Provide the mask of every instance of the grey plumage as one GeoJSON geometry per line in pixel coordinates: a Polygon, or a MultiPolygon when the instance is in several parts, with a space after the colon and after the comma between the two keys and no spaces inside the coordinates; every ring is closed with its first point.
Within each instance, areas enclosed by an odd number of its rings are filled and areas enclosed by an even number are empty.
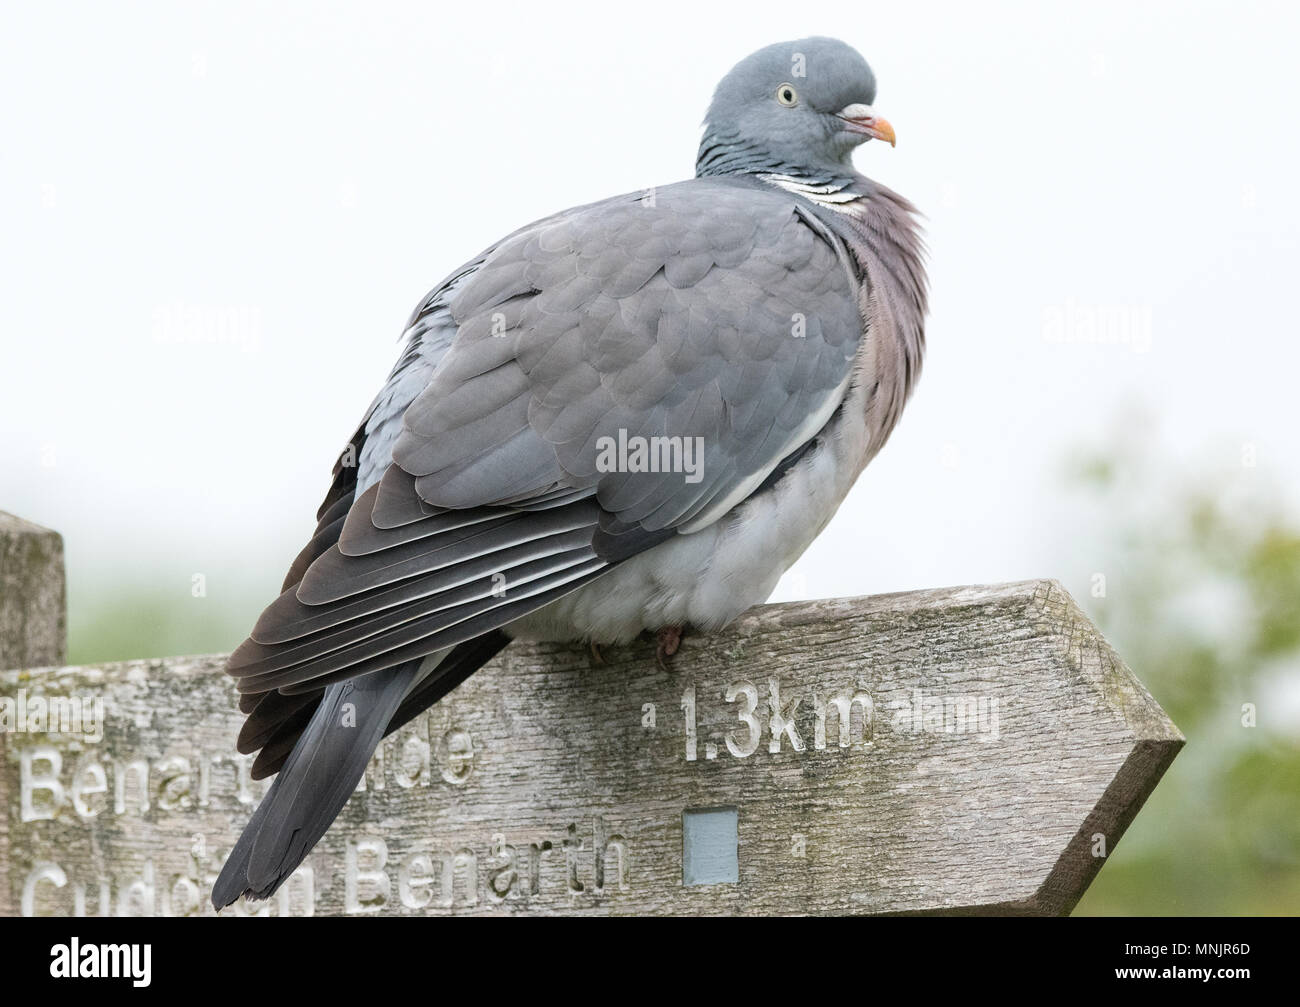
{"type": "Polygon", "coordinates": [[[666,625],[720,626],[758,600],[815,536],[892,429],[920,369],[926,288],[910,203],[854,172],[848,156],[868,136],[893,138],[892,128],[872,112],[875,78],[859,55],[833,39],[807,39],[766,48],[738,65],[713,96],[693,180],[578,207],[524,227],[475,257],[432,290],[411,316],[403,355],[339,461],[312,538],[291,567],[283,591],[229,661],[248,717],[238,748],[260,753],[254,775],[280,773],[224,868],[212,898],[219,907],[246,892],[265,897],[292,871],[337,814],[380,738],[440,697],[515,636],[616,641],[666,625]],[[699,445],[698,465],[688,471],[605,463],[610,445],[630,440],[699,445]],[[362,728],[340,732],[334,725],[345,696],[354,697],[362,728]]]}
{"type": "Polygon", "coordinates": [[[268,897],[295,868],[345,804],[380,738],[417,673],[420,662],[411,662],[386,679],[365,676],[330,686],[249,825],[234,848],[213,891],[214,904],[228,905],[246,891],[255,897],[268,897]]]}

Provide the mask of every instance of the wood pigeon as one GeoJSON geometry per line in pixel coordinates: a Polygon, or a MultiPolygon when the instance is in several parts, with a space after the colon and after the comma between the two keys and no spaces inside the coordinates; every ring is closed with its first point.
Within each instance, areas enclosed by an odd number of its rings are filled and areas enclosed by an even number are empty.
{"type": "Polygon", "coordinates": [[[895,141],[892,126],[874,111],[875,76],[859,53],[834,38],[809,38],[768,46],[742,60],[720,83],[709,106],[693,179],[563,211],[514,231],[455,270],[420,302],[407,324],[401,356],[336,463],[314,535],[292,565],[282,590],[228,661],[247,719],[237,741],[240,753],[258,752],[253,777],[277,776],[224,865],[211,897],[218,909],[246,896],[268,898],[310,851],[348,800],[380,740],[454,688],[513,639],[618,643],[657,633],[660,657],[672,656],[684,628],[712,632],[767,598],[784,572],[828,523],[861,471],[889,437],[920,371],[927,297],[921,244],[911,203],[855,171],[850,155],[868,139],[895,141]]]}

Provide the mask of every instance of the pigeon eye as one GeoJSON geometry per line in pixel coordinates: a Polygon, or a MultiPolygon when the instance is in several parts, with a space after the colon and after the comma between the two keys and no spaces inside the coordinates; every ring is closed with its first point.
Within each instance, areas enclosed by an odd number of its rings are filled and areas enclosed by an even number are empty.
{"type": "Polygon", "coordinates": [[[789,83],[783,83],[778,86],[776,93],[777,100],[783,105],[788,107],[793,106],[797,103],[797,96],[793,86],[789,83]]]}

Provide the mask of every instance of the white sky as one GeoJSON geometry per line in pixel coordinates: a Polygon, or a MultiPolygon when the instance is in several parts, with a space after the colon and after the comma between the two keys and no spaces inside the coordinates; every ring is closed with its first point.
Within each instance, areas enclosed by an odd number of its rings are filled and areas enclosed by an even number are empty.
{"type": "Polygon", "coordinates": [[[926,370],[898,431],[777,597],[844,595],[1053,574],[1074,588],[1086,571],[1051,567],[1070,534],[1058,471],[1064,449],[1107,433],[1125,403],[1144,402],[1171,459],[1209,458],[1225,480],[1261,479],[1296,489],[1298,212],[1295,48],[1300,18],[1291,4],[834,3],[835,16],[803,17],[818,4],[695,2],[678,4],[275,4],[6,4],[0,18],[0,274],[4,279],[0,403],[0,507],[64,532],[73,579],[158,578],[188,595],[191,572],[208,572],[212,590],[252,577],[260,609],[309,531],[335,455],[393,363],[402,322],[431,284],[506,231],[559,208],[689,176],[710,90],[731,64],[761,45],[814,33],[837,35],[861,50],[879,77],[877,107],[897,128],[898,148],[872,143],[858,153],[858,168],[909,196],[927,213],[933,296],[926,370]],[[1128,343],[1079,343],[1098,309],[1127,327],[1128,343]],[[211,343],[188,317],[236,317],[211,343]],[[1242,472],[1242,443],[1253,443],[1258,467],[1242,472]]]}

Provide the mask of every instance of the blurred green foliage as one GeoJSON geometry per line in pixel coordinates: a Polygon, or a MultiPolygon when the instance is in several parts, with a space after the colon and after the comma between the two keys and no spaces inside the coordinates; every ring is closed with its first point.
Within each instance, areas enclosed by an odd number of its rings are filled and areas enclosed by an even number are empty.
{"type": "Polygon", "coordinates": [[[1097,569],[1107,572],[1105,598],[1090,590],[1074,591],[1112,643],[1187,737],[1185,746],[1077,908],[1078,914],[1167,915],[1293,915],[1300,910],[1300,587],[1300,531],[1250,467],[1175,475],[1139,441],[1078,458],[1071,467],[1070,488],[1093,513],[1100,530],[1089,546],[1100,551],[1097,569]]]}
{"type": "Polygon", "coordinates": [[[151,657],[228,652],[244,640],[266,602],[278,593],[280,574],[268,564],[255,573],[245,570],[214,570],[200,594],[195,594],[189,572],[160,565],[149,579],[124,580],[115,576],[78,575],[70,571],[68,586],[68,658],[70,665],[151,657]]]}

